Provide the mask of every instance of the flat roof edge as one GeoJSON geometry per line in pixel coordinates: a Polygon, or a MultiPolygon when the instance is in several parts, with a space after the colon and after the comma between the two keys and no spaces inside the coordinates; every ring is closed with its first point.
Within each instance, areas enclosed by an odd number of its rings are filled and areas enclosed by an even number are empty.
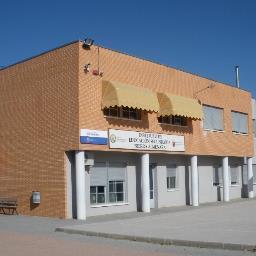
{"type": "Polygon", "coordinates": [[[43,51],[40,53],[27,58],[21,60],[12,64],[5,66],[4,65],[1,69],[0,67],[0,72],[14,66],[25,62],[38,57],[48,53],[54,51],[58,49],[60,49],[72,44],[80,42],[80,40],[74,40],[70,42],[59,46],[45,51],[43,51]]]}
{"type": "MultiPolygon", "coordinates": [[[[209,80],[213,82],[219,83],[233,88],[236,89],[244,91],[249,93],[252,94],[250,90],[244,89],[240,87],[241,88],[239,88],[232,84],[227,83],[220,81],[194,73],[188,71],[172,66],[165,64],[159,63],[159,62],[148,59],[141,57],[136,56],[128,53],[119,51],[120,50],[115,50],[99,45],[94,44],[94,45],[110,51],[116,52],[122,54],[138,59],[142,60],[155,64],[163,66],[167,68],[169,68],[185,73],[209,80]]],[[[81,40],[79,40],[79,42],[84,42],[81,40]]]]}
{"type": "MultiPolygon", "coordinates": [[[[136,56],[128,53],[119,51],[120,50],[115,50],[99,45],[96,44],[94,45],[110,51],[120,53],[118,54],[123,54],[131,57],[149,62],[155,64],[163,66],[167,68],[169,68],[185,73],[201,78],[206,79],[210,81],[222,84],[233,88],[236,89],[250,93],[252,97],[252,92],[246,89],[240,88],[242,87],[239,88],[231,84],[230,84],[213,79],[194,73],[178,68],[165,64],[160,63],[152,60],[141,57],[136,56]]],[[[67,46],[72,44],[80,42],[80,43],[84,41],[79,39],[78,40],[74,40],[70,42],[51,49],[49,50],[44,51],[40,53],[24,59],[9,65],[0,68],[0,72],[14,66],[25,62],[43,55],[53,51],[67,46]]]]}

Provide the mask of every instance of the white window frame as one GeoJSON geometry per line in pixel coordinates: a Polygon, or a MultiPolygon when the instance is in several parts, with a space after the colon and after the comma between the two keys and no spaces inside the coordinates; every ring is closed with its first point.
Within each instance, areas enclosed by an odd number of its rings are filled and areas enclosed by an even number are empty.
{"type": "Polygon", "coordinates": [[[178,168],[176,164],[170,164],[166,166],[166,187],[168,192],[171,191],[175,191],[179,189],[179,175],[178,168]],[[170,176],[168,176],[168,168],[175,168],[175,188],[168,188],[168,178],[172,177],[170,176]]]}
{"type": "Polygon", "coordinates": [[[119,203],[123,203],[126,202],[126,190],[125,192],[126,188],[125,181],[123,180],[108,180],[108,203],[113,204],[119,203]],[[123,192],[118,192],[117,189],[117,185],[118,183],[122,183],[123,188],[123,192]],[[123,199],[125,200],[121,201],[117,201],[117,197],[118,194],[123,194],[123,199]],[[115,196],[116,201],[115,199],[115,201],[110,201],[110,194],[116,195],[115,196]],[[114,191],[110,192],[110,182],[112,182],[114,187],[114,191]]]}
{"type": "Polygon", "coordinates": [[[93,205],[106,204],[106,186],[100,185],[93,185],[91,186],[90,187],[90,204],[93,205]],[[99,193],[98,191],[98,187],[104,187],[104,196],[105,201],[103,203],[99,203],[98,200],[98,196],[99,194],[103,194],[103,193],[99,193]],[[91,195],[94,194],[95,194],[96,198],[96,203],[91,203],[91,195]],[[95,193],[91,193],[91,187],[95,187],[96,188],[96,192],[95,193]]]}
{"type": "Polygon", "coordinates": [[[231,116],[232,132],[233,134],[242,135],[248,135],[249,131],[249,122],[248,124],[249,120],[249,116],[248,113],[244,113],[237,111],[231,110],[231,116]],[[246,123],[247,127],[247,132],[235,131],[233,125],[233,117],[232,113],[234,113],[247,116],[247,125],[246,123]]]}
{"type": "MultiPolygon", "coordinates": [[[[106,182],[104,188],[105,198],[105,202],[103,203],[91,203],[91,191],[90,194],[90,207],[110,206],[119,205],[124,205],[128,204],[128,184],[127,167],[127,163],[123,162],[107,161],[98,162],[99,163],[104,163],[106,168],[106,182]],[[123,182],[123,201],[110,202],[109,197],[110,192],[109,191],[109,187],[110,183],[108,182],[116,182],[123,182]],[[111,164],[119,164],[124,165],[125,170],[124,176],[124,180],[119,180],[121,179],[116,180],[109,177],[109,169],[111,168],[111,164]]],[[[91,189],[91,187],[98,187],[99,185],[98,185],[91,184],[91,177],[90,179],[90,183],[89,192],[91,189]]],[[[94,164],[97,164],[97,161],[96,163],[94,164]]],[[[101,186],[103,186],[104,185],[100,185],[101,186]]]]}
{"type": "Polygon", "coordinates": [[[205,127],[205,115],[203,118],[203,129],[206,131],[214,132],[218,132],[223,133],[225,130],[224,115],[224,109],[220,107],[213,106],[205,104],[203,104],[203,114],[204,112],[204,107],[215,109],[223,111],[222,112],[222,129],[206,128],[205,127]]]}

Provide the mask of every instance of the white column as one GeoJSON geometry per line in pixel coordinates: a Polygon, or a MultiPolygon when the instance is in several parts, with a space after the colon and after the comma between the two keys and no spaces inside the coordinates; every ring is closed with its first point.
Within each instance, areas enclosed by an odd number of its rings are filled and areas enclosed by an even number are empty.
{"type": "Polygon", "coordinates": [[[229,188],[230,184],[229,177],[229,168],[228,157],[223,157],[222,159],[222,163],[223,179],[223,200],[227,202],[230,200],[229,193],[229,188]]]}
{"type": "Polygon", "coordinates": [[[86,219],[86,205],[85,186],[85,177],[84,158],[84,151],[76,151],[75,156],[76,177],[76,189],[77,215],[77,219],[84,220],[86,219]]]}
{"type": "Polygon", "coordinates": [[[145,212],[150,212],[150,200],[149,181],[149,154],[142,154],[141,157],[141,184],[142,202],[142,211],[145,212]]]}
{"type": "Polygon", "coordinates": [[[198,183],[198,171],[197,160],[197,156],[191,156],[191,184],[192,202],[192,206],[198,206],[199,204],[199,199],[198,190],[199,192],[198,183]]]}
{"type": "Polygon", "coordinates": [[[254,197],[253,182],[253,172],[252,163],[252,159],[250,156],[247,160],[247,178],[248,194],[248,198],[252,198],[254,197]]]}

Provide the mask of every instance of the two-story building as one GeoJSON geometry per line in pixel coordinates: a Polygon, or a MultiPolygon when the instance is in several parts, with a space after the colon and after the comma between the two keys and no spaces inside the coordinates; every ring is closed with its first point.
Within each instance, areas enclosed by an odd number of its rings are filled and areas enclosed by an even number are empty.
{"type": "Polygon", "coordinates": [[[17,196],[19,204],[18,211],[22,214],[84,219],[89,216],[136,211],[149,212],[151,208],[156,208],[185,205],[197,206],[202,203],[239,198],[244,196],[243,184],[247,184],[248,196],[253,198],[253,163],[252,158],[254,154],[251,94],[247,91],[193,74],[101,47],[76,41],[0,70],[0,196],[17,196]],[[40,203],[33,200],[33,190],[40,196],[40,203]],[[248,174],[243,173],[245,161],[248,166],[248,174]]]}

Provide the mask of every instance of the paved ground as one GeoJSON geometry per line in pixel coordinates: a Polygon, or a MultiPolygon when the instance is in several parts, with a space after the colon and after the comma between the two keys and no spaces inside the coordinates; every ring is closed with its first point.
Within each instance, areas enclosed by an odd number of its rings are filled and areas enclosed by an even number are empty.
{"type": "Polygon", "coordinates": [[[256,200],[241,200],[235,202],[209,205],[197,208],[187,208],[183,210],[140,216],[132,218],[112,220],[104,222],[90,223],[80,225],[63,227],[58,230],[63,231],[90,235],[105,236],[120,239],[135,239],[139,241],[152,240],[161,243],[177,243],[205,246],[214,246],[228,248],[235,248],[239,249],[247,247],[247,248],[256,247],[256,220],[255,216],[256,210],[256,200]]]}
{"type": "MultiPolygon", "coordinates": [[[[128,241],[114,240],[96,237],[90,237],[78,235],[71,235],[54,231],[56,227],[68,225],[80,225],[84,222],[62,220],[47,218],[19,216],[10,216],[0,215],[0,255],[9,256],[28,256],[32,255],[41,256],[67,256],[71,255],[82,256],[128,256],[173,256],[237,256],[241,255],[246,256],[252,256],[256,254],[249,252],[234,251],[213,249],[207,249],[193,248],[178,246],[163,246],[155,244],[143,243],[128,241]]],[[[132,214],[128,214],[121,217],[126,217],[132,220],[132,214]]],[[[96,217],[88,220],[92,222],[97,221],[96,217]]],[[[104,218],[99,217],[97,220],[103,222],[104,218]]],[[[109,220],[114,217],[109,216],[105,218],[109,220]]],[[[145,217],[139,214],[140,219],[145,217]]]]}

